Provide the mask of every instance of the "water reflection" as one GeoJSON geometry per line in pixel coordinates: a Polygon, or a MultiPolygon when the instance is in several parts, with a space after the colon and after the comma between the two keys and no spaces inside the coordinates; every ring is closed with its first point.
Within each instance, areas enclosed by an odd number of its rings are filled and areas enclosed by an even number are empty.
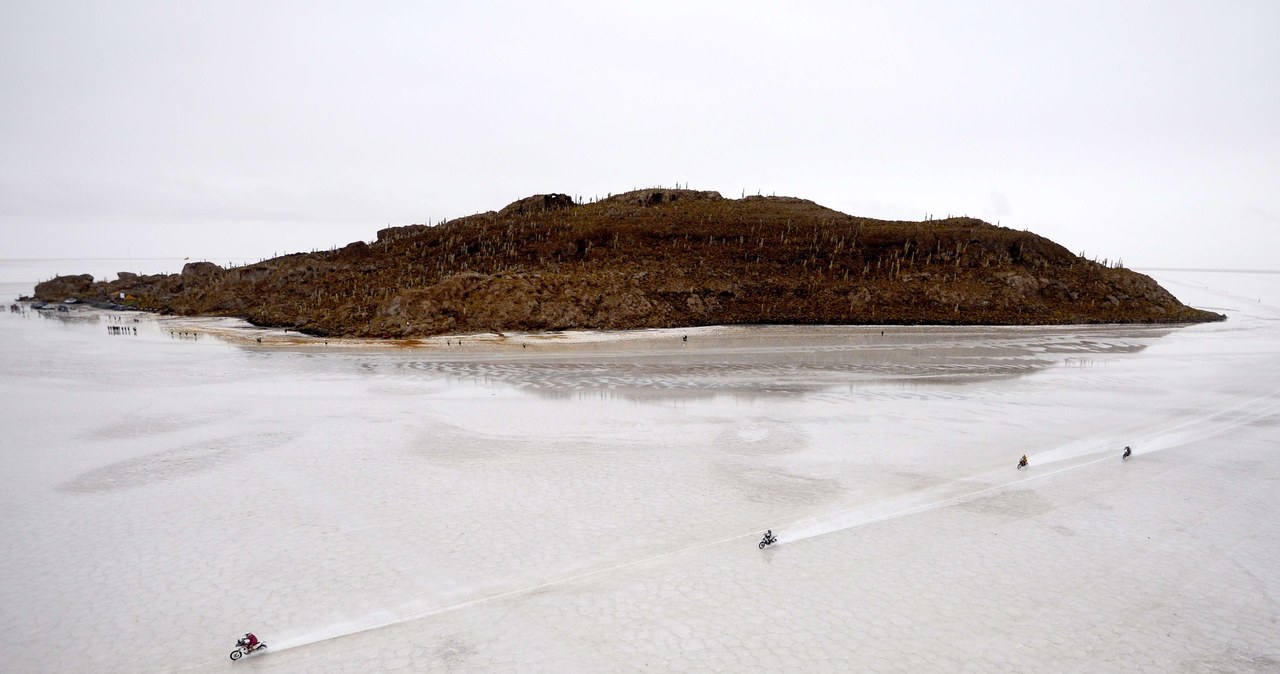
{"type": "MultiPolygon", "coordinates": [[[[809,396],[832,390],[860,389],[876,396],[892,390],[898,395],[947,395],[945,388],[1019,378],[1057,366],[1085,369],[1102,365],[1115,356],[1140,352],[1180,327],[1173,326],[943,327],[894,328],[771,326],[720,328],[695,331],[645,331],[619,334],[602,341],[584,342],[558,335],[540,335],[512,344],[476,339],[475,347],[430,347],[402,350],[331,350],[317,344],[293,349],[235,349],[257,368],[282,368],[295,377],[350,376],[384,378],[408,383],[440,380],[455,386],[515,390],[551,400],[614,399],[652,403],[695,400],[727,395],[745,401],[809,396]]],[[[199,341],[208,334],[132,314],[105,313],[76,307],[36,311],[19,302],[17,313],[69,325],[91,325],[110,334],[170,341],[199,341]]]]}
{"type": "Polygon", "coordinates": [[[978,383],[1021,377],[1064,363],[1074,367],[1091,367],[1114,355],[1138,353],[1176,328],[1107,326],[1072,328],[938,328],[909,330],[881,335],[862,328],[829,328],[819,335],[801,328],[793,335],[778,327],[763,333],[698,338],[692,346],[647,342],[598,343],[546,354],[494,354],[460,357],[443,353],[363,355],[358,366],[370,376],[439,378],[454,385],[511,388],[547,399],[578,400],[585,397],[650,402],[697,399],[723,395],[746,399],[800,396],[837,388],[893,384],[904,388],[978,383]]]}

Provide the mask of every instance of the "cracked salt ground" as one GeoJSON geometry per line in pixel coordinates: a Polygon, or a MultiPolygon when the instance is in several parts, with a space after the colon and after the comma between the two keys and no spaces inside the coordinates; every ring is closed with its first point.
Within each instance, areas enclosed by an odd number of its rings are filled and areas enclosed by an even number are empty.
{"type": "Polygon", "coordinates": [[[1274,671],[1280,668],[1280,530],[1275,429],[1280,420],[1280,291],[1275,275],[1171,272],[1157,278],[1191,304],[1223,307],[1228,323],[1178,328],[906,329],[823,328],[704,329],[542,349],[387,352],[247,350],[212,340],[168,340],[147,316],[137,340],[106,339],[90,318],[68,322],[12,313],[0,320],[0,395],[8,421],[0,430],[0,538],[0,625],[5,672],[743,671],[760,667],[797,671],[1274,671]],[[272,646],[234,664],[226,654],[247,629],[272,646]],[[755,545],[767,527],[780,539],[762,552],[755,545]]]}

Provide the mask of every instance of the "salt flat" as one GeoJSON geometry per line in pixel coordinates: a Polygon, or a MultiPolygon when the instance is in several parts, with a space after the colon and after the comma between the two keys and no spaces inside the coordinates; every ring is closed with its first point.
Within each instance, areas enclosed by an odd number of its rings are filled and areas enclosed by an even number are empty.
{"type": "Polygon", "coordinates": [[[1229,321],[1212,325],[1025,328],[714,328],[619,335],[467,337],[410,349],[232,343],[151,316],[8,313],[0,321],[0,396],[7,418],[1,431],[0,624],[5,672],[745,671],[760,666],[789,671],[1280,671],[1280,455],[1280,274],[1170,271],[1151,274],[1185,302],[1228,314],[1229,321]],[[272,648],[234,664],[226,655],[247,629],[272,648]],[[755,544],[769,527],[781,540],[762,552],[755,544]]]}

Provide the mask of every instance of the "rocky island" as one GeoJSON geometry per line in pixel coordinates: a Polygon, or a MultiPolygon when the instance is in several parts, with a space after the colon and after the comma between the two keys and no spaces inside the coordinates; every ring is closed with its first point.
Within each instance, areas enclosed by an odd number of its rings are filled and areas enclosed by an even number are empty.
{"type": "Polygon", "coordinates": [[[91,275],[63,276],[38,284],[34,296],[47,302],[74,299],[171,314],[243,317],[256,325],[288,328],[318,336],[392,338],[480,332],[656,328],[741,324],[833,324],[1031,325],[1097,323],[1182,323],[1224,320],[1222,315],[1185,306],[1147,275],[1082,258],[1044,237],[967,218],[889,221],[850,216],[799,198],[752,196],[729,200],[715,192],[649,188],[582,204],[563,194],[534,195],[493,211],[435,224],[383,228],[372,243],[356,242],[330,251],[292,254],[226,270],[209,262],[188,263],[179,275],[121,274],[116,280],[96,282],[91,275]]]}

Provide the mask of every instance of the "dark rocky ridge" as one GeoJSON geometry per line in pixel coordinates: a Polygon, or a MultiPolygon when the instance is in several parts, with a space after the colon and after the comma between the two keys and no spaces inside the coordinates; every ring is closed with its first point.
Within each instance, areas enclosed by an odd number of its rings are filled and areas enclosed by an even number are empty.
{"type": "Polygon", "coordinates": [[[1093,323],[1172,323],[1222,320],[1224,316],[1184,306],[1148,276],[1080,258],[1046,238],[964,217],[918,222],[883,221],[849,216],[801,199],[782,197],[723,198],[716,192],[652,189],[620,194],[592,204],[577,204],[567,195],[534,195],[501,209],[432,226],[414,225],[380,230],[374,243],[356,242],[334,251],[289,255],[227,270],[207,262],[186,264],[181,274],[142,276],[124,273],[114,282],[95,282],[87,275],[59,277],[36,286],[38,300],[122,301],[129,306],[163,313],[239,316],[259,325],[292,328],[316,335],[394,338],[466,332],[674,327],[721,324],[910,324],[1001,325],[1093,323]]]}

